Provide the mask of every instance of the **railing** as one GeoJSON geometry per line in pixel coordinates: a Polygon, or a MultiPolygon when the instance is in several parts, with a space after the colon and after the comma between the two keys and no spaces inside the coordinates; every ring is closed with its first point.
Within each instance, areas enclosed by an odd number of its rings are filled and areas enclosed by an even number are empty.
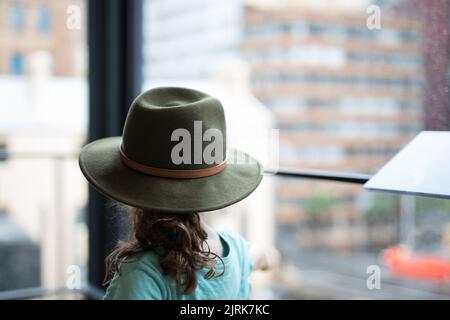
{"type": "Polygon", "coordinates": [[[47,288],[39,287],[11,290],[0,292],[0,300],[16,300],[31,299],[48,296],[56,296],[65,295],[80,294],[89,299],[96,300],[100,300],[103,298],[104,294],[103,290],[91,285],[88,285],[79,289],[69,289],[65,287],[53,288],[47,288]]]}
{"type": "Polygon", "coordinates": [[[372,177],[367,174],[353,173],[330,171],[319,170],[299,169],[281,169],[275,172],[271,171],[267,171],[266,173],[273,174],[280,176],[290,177],[297,178],[303,178],[317,180],[321,180],[341,182],[361,184],[365,183],[372,177]]]}

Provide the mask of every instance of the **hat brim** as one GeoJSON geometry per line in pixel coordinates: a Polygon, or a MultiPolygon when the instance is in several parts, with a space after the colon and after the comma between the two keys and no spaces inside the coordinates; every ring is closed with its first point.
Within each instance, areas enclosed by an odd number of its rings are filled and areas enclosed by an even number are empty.
{"type": "Polygon", "coordinates": [[[122,163],[119,156],[119,147],[122,140],[121,136],[97,140],[87,145],[82,150],[79,157],[79,164],[82,172],[87,179],[98,191],[115,200],[128,205],[153,211],[172,213],[186,213],[211,211],[223,208],[233,204],[245,198],[254,191],[262,180],[263,172],[262,168],[258,161],[246,154],[237,150],[229,150],[229,160],[225,169],[219,173],[208,177],[189,179],[177,179],[160,177],[143,174],[129,168],[122,163]],[[235,159],[246,159],[245,163],[241,163],[235,159]]]}

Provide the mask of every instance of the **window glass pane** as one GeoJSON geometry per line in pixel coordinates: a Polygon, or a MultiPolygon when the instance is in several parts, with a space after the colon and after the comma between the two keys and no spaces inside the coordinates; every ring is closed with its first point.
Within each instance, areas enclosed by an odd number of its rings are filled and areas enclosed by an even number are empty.
{"type": "Polygon", "coordinates": [[[39,31],[44,34],[48,33],[50,31],[51,23],[51,15],[48,8],[44,6],[39,9],[38,26],[39,31]]]}
{"type": "Polygon", "coordinates": [[[17,75],[19,75],[23,73],[23,56],[20,54],[13,54],[10,59],[10,74],[17,75]]]}
{"type": "Polygon", "coordinates": [[[34,287],[56,288],[66,286],[71,275],[80,278],[70,283],[76,285],[84,280],[87,257],[87,232],[84,215],[87,196],[87,188],[78,167],[77,158],[79,149],[86,139],[87,121],[87,63],[85,9],[86,4],[84,0],[11,1],[0,1],[0,16],[9,15],[11,24],[0,24],[0,98],[2,102],[0,109],[0,291],[34,287]],[[79,27],[72,23],[74,19],[80,22],[79,27]]]}
{"type": "Polygon", "coordinates": [[[283,254],[282,270],[273,280],[273,289],[281,298],[378,299],[450,299],[450,291],[446,283],[448,276],[450,210],[449,202],[444,200],[363,192],[359,186],[340,183],[303,181],[281,178],[275,178],[279,181],[276,241],[277,247],[283,254]]]}
{"type": "MultiPolygon", "coordinates": [[[[448,130],[450,121],[449,8],[448,1],[427,2],[403,0],[381,1],[293,1],[145,0],[144,21],[144,89],[165,85],[187,86],[199,89],[218,97],[223,103],[227,117],[230,144],[254,154],[267,166],[375,173],[421,130],[448,130]]],[[[212,224],[232,226],[243,232],[249,240],[266,246],[274,245],[281,251],[284,270],[271,275],[255,274],[256,297],[331,297],[335,298],[382,297],[434,297],[438,294],[448,295],[439,282],[414,276],[402,281],[404,274],[388,268],[382,257],[385,250],[404,242],[413,253],[424,252],[440,259],[445,257],[447,235],[444,226],[450,213],[445,201],[372,194],[361,191],[363,186],[268,177],[258,191],[242,203],[224,210],[229,213],[213,219],[212,224]],[[380,266],[387,289],[380,291],[366,289],[367,269],[372,263],[380,266]],[[299,278],[289,283],[278,279],[283,274],[299,278]]]]}
{"type": "Polygon", "coordinates": [[[24,25],[24,9],[22,5],[18,3],[12,3],[9,7],[10,26],[13,31],[21,31],[24,25]]]}

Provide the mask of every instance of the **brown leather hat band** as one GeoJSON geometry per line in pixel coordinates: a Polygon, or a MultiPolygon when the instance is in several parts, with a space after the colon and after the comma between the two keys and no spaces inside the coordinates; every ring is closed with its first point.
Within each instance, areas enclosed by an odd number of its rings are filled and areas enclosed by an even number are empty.
{"type": "Polygon", "coordinates": [[[120,158],[123,163],[128,167],[138,172],[155,176],[161,177],[172,178],[185,179],[205,177],[217,174],[225,169],[228,160],[225,160],[221,163],[215,166],[207,168],[202,169],[184,170],[166,169],[148,166],[134,161],[127,157],[123,152],[122,148],[119,148],[120,158]]]}

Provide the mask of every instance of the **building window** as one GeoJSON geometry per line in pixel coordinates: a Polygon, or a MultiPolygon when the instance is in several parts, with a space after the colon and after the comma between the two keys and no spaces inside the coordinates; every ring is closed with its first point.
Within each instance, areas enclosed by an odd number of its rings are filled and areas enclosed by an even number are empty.
{"type": "Polygon", "coordinates": [[[19,75],[23,73],[23,56],[20,54],[15,53],[11,58],[10,63],[10,73],[15,75],[19,75]]]}
{"type": "Polygon", "coordinates": [[[39,33],[46,34],[48,34],[50,30],[51,26],[51,17],[49,9],[46,7],[42,7],[39,9],[38,22],[38,29],[39,33]]]}
{"type": "Polygon", "coordinates": [[[13,30],[17,32],[22,30],[24,26],[24,10],[22,6],[22,5],[16,3],[11,7],[10,14],[10,23],[13,30]]]}

